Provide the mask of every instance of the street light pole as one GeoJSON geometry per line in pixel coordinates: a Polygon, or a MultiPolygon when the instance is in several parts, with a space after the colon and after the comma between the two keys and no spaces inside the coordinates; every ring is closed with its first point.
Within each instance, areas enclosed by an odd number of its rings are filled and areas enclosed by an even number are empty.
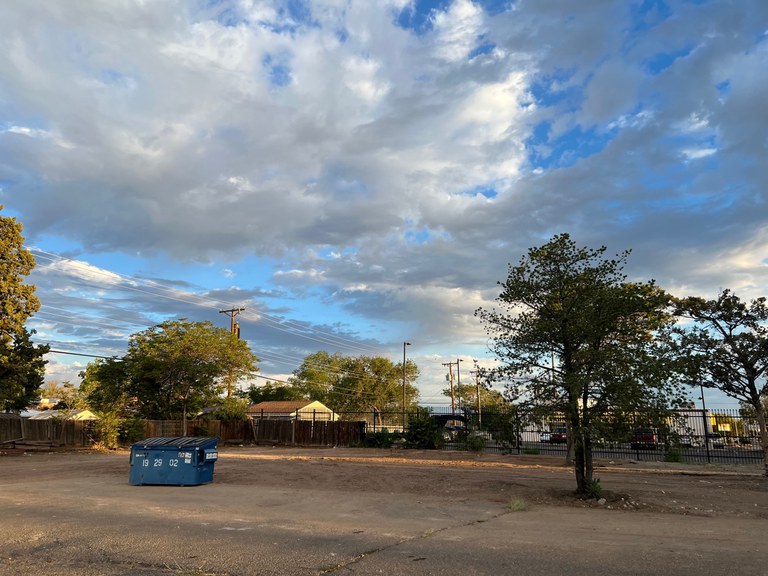
{"type": "Polygon", "coordinates": [[[460,371],[460,363],[464,359],[457,358],[456,364],[457,368],[457,394],[458,406],[460,412],[461,410],[461,394],[460,371]]]}
{"type": "Polygon", "coordinates": [[[403,344],[403,353],[402,376],[402,431],[405,432],[406,422],[406,347],[412,344],[410,342],[404,341],[403,344]]]}

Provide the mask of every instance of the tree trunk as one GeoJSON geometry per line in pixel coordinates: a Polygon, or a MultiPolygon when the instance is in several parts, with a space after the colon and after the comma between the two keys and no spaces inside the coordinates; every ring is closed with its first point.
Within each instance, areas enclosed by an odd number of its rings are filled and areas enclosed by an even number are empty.
{"type": "Polygon", "coordinates": [[[569,423],[567,423],[566,432],[566,465],[573,465],[575,461],[575,457],[574,450],[575,446],[573,430],[573,426],[569,423]]]}
{"type": "Polygon", "coordinates": [[[577,493],[582,495],[587,493],[589,482],[587,475],[587,467],[586,456],[581,427],[579,420],[579,414],[576,412],[571,415],[569,430],[567,432],[568,437],[572,437],[572,443],[574,451],[573,463],[577,484],[577,493]]]}

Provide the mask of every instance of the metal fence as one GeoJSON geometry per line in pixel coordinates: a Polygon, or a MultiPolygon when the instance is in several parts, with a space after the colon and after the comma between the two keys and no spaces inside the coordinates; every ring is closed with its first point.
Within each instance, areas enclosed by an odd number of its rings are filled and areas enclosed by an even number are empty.
{"type": "MultiPolygon", "coordinates": [[[[670,461],[697,463],[758,463],[763,461],[763,451],[757,421],[744,415],[739,410],[713,410],[689,409],[674,412],[670,417],[654,422],[619,414],[612,415],[595,422],[592,432],[593,454],[595,458],[670,461]]],[[[444,435],[444,448],[451,450],[472,450],[500,453],[555,455],[565,457],[569,448],[569,427],[562,414],[528,412],[517,409],[475,411],[467,409],[453,411],[449,408],[430,409],[431,415],[460,416],[454,423],[449,420],[444,435]]],[[[383,413],[374,411],[367,413],[339,414],[339,418],[365,420],[368,424],[368,431],[399,432],[403,430],[403,413],[394,411],[383,413]]],[[[419,414],[410,410],[406,415],[405,430],[419,414]]]]}

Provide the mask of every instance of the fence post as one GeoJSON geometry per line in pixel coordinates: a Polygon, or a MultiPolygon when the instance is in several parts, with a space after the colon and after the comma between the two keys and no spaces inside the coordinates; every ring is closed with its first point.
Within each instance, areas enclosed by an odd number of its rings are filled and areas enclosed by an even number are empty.
{"type": "Polygon", "coordinates": [[[708,424],[706,414],[706,409],[702,409],[702,416],[704,427],[704,440],[706,452],[707,459],[707,463],[711,463],[710,449],[709,444],[709,434],[707,430],[708,424]]]}

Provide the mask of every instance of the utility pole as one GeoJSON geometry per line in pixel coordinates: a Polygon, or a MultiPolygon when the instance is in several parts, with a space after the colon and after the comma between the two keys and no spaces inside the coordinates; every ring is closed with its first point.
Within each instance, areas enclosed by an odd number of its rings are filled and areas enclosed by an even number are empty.
{"type": "MultiPolygon", "coordinates": [[[[231,323],[230,327],[231,333],[235,335],[239,340],[240,336],[240,324],[235,322],[235,317],[245,310],[245,308],[232,308],[228,310],[220,310],[219,313],[229,314],[231,319],[231,323]]],[[[233,383],[231,377],[227,377],[227,398],[231,398],[232,394],[233,383]]]]}
{"type": "Polygon", "coordinates": [[[457,358],[456,364],[457,368],[457,403],[460,412],[461,410],[461,398],[462,394],[461,394],[460,371],[460,362],[464,360],[457,358]]]}
{"type": "Polygon", "coordinates": [[[449,370],[448,378],[450,383],[450,391],[451,399],[452,415],[455,415],[456,411],[456,408],[454,392],[453,377],[452,367],[454,364],[458,364],[458,362],[454,363],[455,362],[442,363],[443,366],[448,366],[449,370]]]}
{"type": "Polygon", "coordinates": [[[402,404],[402,432],[405,433],[406,429],[406,347],[412,344],[410,342],[404,341],[403,344],[403,353],[402,376],[402,397],[403,395],[402,404]]]}
{"type": "Polygon", "coordinates": [[[479,374],[479,370],[475,370],[469,372],[475,376],[476,386],[477,407],[478,419],[478,426],[482,425],[481,400],[480,393],[479,374]]]}
{"type": "Polygon", "coordinates": [[[245,308],[233,308],[228,310],[220,310],[219,313],[230,314],[231,322],[231,333],[235,334],[239,338],[240,336],[240,328],[239,323],[235,323],[235,317],[245,310],[245,308]]]}

